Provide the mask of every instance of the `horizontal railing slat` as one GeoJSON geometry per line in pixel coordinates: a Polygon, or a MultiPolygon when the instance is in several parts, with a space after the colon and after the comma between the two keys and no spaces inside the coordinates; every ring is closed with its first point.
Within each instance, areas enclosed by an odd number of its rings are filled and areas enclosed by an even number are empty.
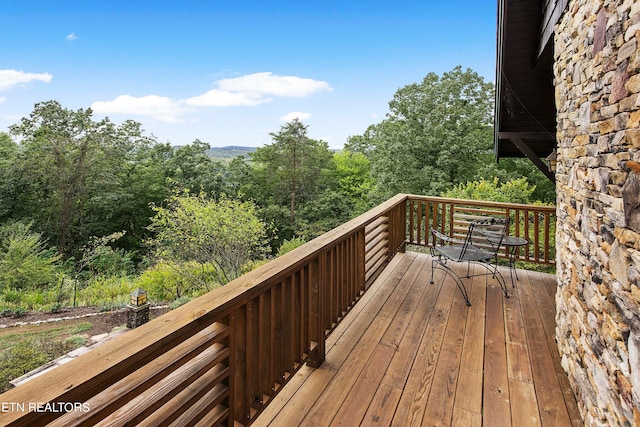
{"type": "Polygon", "coordinates": [[[180,393],[164,404],[161,409],[156,411],[149,416],[138,423],[138,426],[143,426],[154,427],[168,424],[179,418],[183,421],[188,421],[192,422],[195,417],[202,416],[207,407],[213,404],[217,405],[224,399],[228,397],[229,392],[228,387],[221,383],[222,378],[228,374],[228,369],[220,369],[216,370],[211,370],[191,384],[180,393]]]}

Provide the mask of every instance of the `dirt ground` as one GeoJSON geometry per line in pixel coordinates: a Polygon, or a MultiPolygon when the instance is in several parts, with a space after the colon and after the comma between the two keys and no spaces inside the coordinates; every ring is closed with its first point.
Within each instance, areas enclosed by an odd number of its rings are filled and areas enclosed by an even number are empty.
{"type": "MultiPolygon", "coordinates": [[[[77,307],[67,309],[54,313],[43,313],[41,312],[29,313],[19,317],[5,316],[0,316],[0,336],[11,334],[41,331],[49,328],[58,327],[62,324],[67,325],[72,325],[87,322],[93,326],[85,332],[88,336],[92,336],[110,332],[116,327],[125,325],[127,320],[127,314],[125,309],[107,312],[101,312],[95,307],[77,307]]],[[[151,319],[167,312],[169,308],[165,306],[160,307],[152,307],[150,311],[150,317],[151,319]]]]}

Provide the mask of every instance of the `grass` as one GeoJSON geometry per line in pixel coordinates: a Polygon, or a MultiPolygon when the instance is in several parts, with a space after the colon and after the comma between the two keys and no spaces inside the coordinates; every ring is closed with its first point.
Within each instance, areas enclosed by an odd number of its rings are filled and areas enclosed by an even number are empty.
{"type": "Polygon", "coordinates": [[[86,344],[86,339],[82,334],[92,328],[92,324],[88,322],[82,322],[71,325],[63,325],[31,330],[5,334],[0,336],[0,392],[4,392],[12,388],[10,381],[27,373],[73,350],[86,344]]]}
{"type": "Polygon", "coordinates": [[[89,330],[94,326],[89,322],[82,322],[71,325],[60,325],[29,331],[25,331],[21,328],[16,330],[20,332],[5,334],[0,336],[0,355],[8,348],[23,340],[48,341],[59,339],[80,334],[89,330]]]}

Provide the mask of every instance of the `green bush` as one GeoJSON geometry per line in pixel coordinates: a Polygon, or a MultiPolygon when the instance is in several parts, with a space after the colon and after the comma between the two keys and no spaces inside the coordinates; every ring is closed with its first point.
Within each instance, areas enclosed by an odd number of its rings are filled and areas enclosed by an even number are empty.
{"type": "Polygon", "coordinates": [[[136,287],[133,280],[128,277],[122,277],[112,276],[108,277],[102,276],[97,276],[90,279],[85,286],[77,291],[76,300],[78,305],[95,306],[101,306],[105,305],[116,306],[124,306],[129,300],[130,294],[136,287]]]}
{"type": "Polygon", "coordinates": [[[31,289],[57,282],[58,273],[57,269],[59,265],[60,257],[53,248],[47,248],[40,234],[31,231],[31,224],[26,224],[19,222],[13,222],[0,227],[0,287],[6,289],[31,289]]]}
{"type": "Polygon", "coordinates": [[[185,296],[192,296],[203,293],[219,286],[215,272],[215,267],[211,264],[202,264],[195,262],[174,263],[167,261],[163,261],[148,269],[141,274],[134,282],[134,289],[139,287],[147,291],[149,298],[157,302],[169,301],[173,301],[185,296]]]}
{"type": "Polygon", "coordinates": [[[10,381],[21,376],[42,365],[49,361],[47,355],[40,346],[34,345],[34,342],[30,340],[22,340],[0,354],[0,391],[4,392],[8,390],[12,387],[10,381]]]}
{"type": "Polygon", "coordinates": [[[172,310],[181,306],[191,301],[194,298],[183,296],[171,302],[170,307],[172,310]]]}
{"type": "Polygon", "coordinates": [[[112,276],[116,276],[129,275],[134,273],[135,267],[133,259],[133,254],[120,248],[114,248],[105,245],[95,249],[94,257],[88,261],[88,266],[90,271],[97,275],[112,276]]]}
{"type": "Polygon", "coordinates": [[[22,294],[20,291],[13,289],[5,289],[3,293],[2,294],[2,299],[7,303],[15,304],[19,304],[21,302],[22,298],[22,294]]]}
{"type": "Polygon", "coordinates": [[[535,190],[535,186],[530,186],[526,178],[515,179],[502,183],[496,177],[492,180],[482,179],[478,181],[468,182],[465,184],[460,184],[442,194],[443,197],[473,200],[478,200],[526,204],[531,202],[531,196],[535,190]]]}
{"type": "Polygon", "coordinates": [[[300,246],[301,246],[305,243],[304,239],[297,237],[296,237],[289,240],[285,240],[280,247],[276,255],[278,257],[287,253],[295,249],[300,246]]]}

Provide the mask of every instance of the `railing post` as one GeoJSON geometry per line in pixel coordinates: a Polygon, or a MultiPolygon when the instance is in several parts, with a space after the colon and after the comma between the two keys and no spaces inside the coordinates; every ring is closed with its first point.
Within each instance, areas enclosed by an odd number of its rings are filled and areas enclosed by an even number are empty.
{"type": "Polygon", "coordinates": [[[406,250],[407,234],[407,201],[398,205],[397,210],[397,214],[393,216],[396,223],[395,226],[397,242],[397,247],[394,249],[403,254],[406,250]]]}
{"type": "Polygon", "coordinates": [[[366,291],[367,289],[366,272],[365,259],[366,255],[365,240],[365,231],[363,227],[357,234],[357,244],[356,261],[358,269],[358,274],[359,286],[366,291]]]}
{"type": "Polygon", "coordinates": [[[326,251],[321,251],[318,257],[310,263],[310,280],[309,325],[309,330],[310,340],[316,343],[315,349],[309,354],[308,365],[316,369],[324,362],[326,349],[325,342],[325,324],[326,322],[324,317],[327,285],[327,262],[326,251]]]}
{"type": "Polygon", "coordinates": [[[231,427],[235,425],[236,413],[236,380],[235,373],[236,365],[235,350],[236,346],[235,321],[235,316],[232,312],[228,317],[228,324],[230,331],[229,336],[227,339],[227,343],[230,350],[230,353],[228,361],[229,372],[228,381],[228,388],[229,392],[228,399],[228,405],[229,413],[226,423],[227,427],[231,427]]]}

